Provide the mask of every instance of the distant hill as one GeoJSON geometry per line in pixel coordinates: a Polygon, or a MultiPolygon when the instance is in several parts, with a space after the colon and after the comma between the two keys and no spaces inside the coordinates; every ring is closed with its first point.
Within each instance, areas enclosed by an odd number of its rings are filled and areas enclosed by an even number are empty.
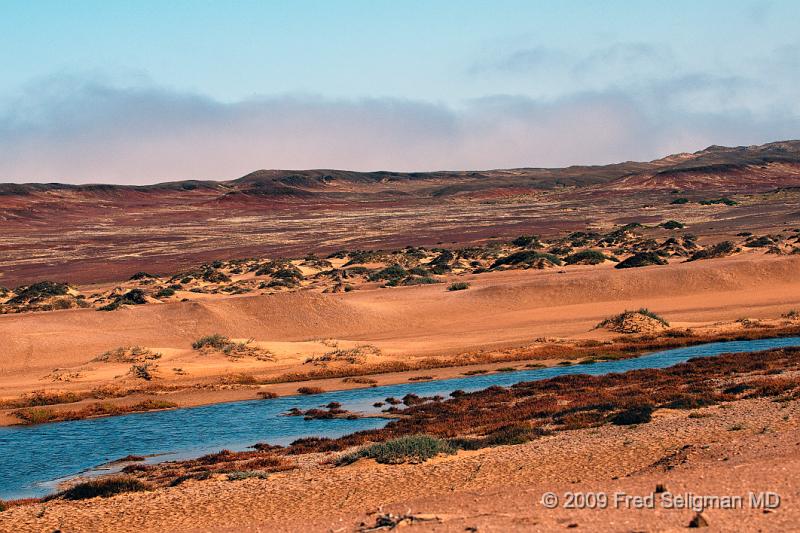
{"type": "Polygon", "coordinates": [[[782,173],[793,180],[800,171],[800,141],[781,141],[758,146],[734,147],[711,146],[695,153],[676,154],[648,162],[626,162],[601,166],[573,166],[562,168],[525,168],[475,171],[397,172],[386,171],[364,172],[320,169],[310,170],[258,170],[237,179],[225,181],[207,181],[187,180],[139,186],[92,184],[88,185],[48,184],[0,184],[0,196],[22,196],[56,192],[103,197],[163,193],[194,196],[221,201],[257,199],[267,197],[286,200],[319,196],[339,197],[366,194],[408,194],[413,196],[442,197],[502,189],[531,190],[548,190],[563,187],[582,187],[604,185],[620,180],[620,185],[672,186],[688,180],[696,188],[698,178],[705,178],[714,189],[736,191],[739,186],[751,189],[762,184],[767,187],[779,186],[782,173]],[[759,180],[741,180],[747,172],[752,172],[759,180]]]}

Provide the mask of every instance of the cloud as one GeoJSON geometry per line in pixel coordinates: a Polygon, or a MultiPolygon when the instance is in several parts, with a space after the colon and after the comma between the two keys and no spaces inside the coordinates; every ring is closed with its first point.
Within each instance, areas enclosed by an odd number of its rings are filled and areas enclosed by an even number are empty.
{"type": "MultiPolygon", "coordinates": [[[[796,115],[688,109],[650,89],[651,100],[617,89],[583,92],[548,100],[509,95],[497,95],[471,100],[458,107],[422,101],[386,98],[332,99],[314,95],[288,95],[266,96],[232,103],[222,102],[200,95],[145,84],[120,86],[90,77],[56,77],[34,83],[0,108],[0,181],[39,181],[145,183],[176,179],[230,179],[260,168],[341,168],[359,170],[402,170],[467,169],[607,163],[632,159],[650,159],[676,151],[695,150],[711,144],[747,144],[798,136],[800,121],[796,115]]],[[[709,85],[709,80],[693,80],[694,88],[709,85]]],[[[680,86],[665,89],[676,95],[680,86]]]]}
{"type": "Polygon", "coordinates": [[[595,78],[604,83],[622,75],[629,79],[636,79],[675,68],[675,61],[669,46],[640,42],[618,42],[581,51],[562,49],[540,45],[497,53],[490,58],[477,61],[468,68],[468,73],[477,76],[488,76],[497,74],[516,75],[531,75],[544,74],[551,76],[560,73],[568,74],[575,79],[584,81],[595,78]]]}
{"type": "Polygon", "coordinates": [[[489,60],[480,61],[473,64],[468,70],[473,75],[491,74],[498,71],[512,73],[537,71],[559,65],[566,61],[572,61],[573,57],[568,52],[544,46],[534,46],[536,47],[518,49],[506,54],[502,54],[489,60]]]}

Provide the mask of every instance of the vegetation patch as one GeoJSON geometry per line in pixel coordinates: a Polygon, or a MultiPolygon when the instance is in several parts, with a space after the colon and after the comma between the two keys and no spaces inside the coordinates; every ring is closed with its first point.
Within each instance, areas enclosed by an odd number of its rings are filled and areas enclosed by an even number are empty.
{"type": "Polygon", "coordinates": [[[95,417],[120,415],[128,413],[167,409],[177,407],[176,403],[163,400],[148,399],[131,405],[122,405],[109,402],[102,402],[91,404],[79,410],[57,410],[46,407],[23,408],[12,412],[25,426],[58,421],[77,420],[95,417]]]}
{"type": "Polygon", "coordinates": [[[682,223],[674,220],[669,220],[660,224],[661,227],[668,230],[678,229],[682,229],[686,226],[682,223]]]}
{"type": "Polygon", "coordinates": [[[596,328],[603,328],[620,333],[645,333],[661,331],[669,327],[669,323],[662,317],[644,308],[634,311],[627,311],[606,319],[599,323],[596,328]]]}
{"type": "Polygon", "coordinates": [[[723,241],[716,244],[702,249],[692,254],[688,260],[691,261],[718,258],[728,256],[741,251],[732,241],[723,241]]]}
{"type": "Polygon", "coordinates": [[[421,463],[441,454],[450,454],[455,453],[455,449],[448,441],[428,435],[410,435],[371,445],[351,453],[341,456],[337,461],[338,466],[350,464],[362,458],[370,458],[381,464],[421,463]]]}
{"type": "Polygon", "coordinates": [[[139,363],[156,360],[161,358],[162,354],[151,350],[147,348],[138,346],[131,346],[129,347],[119,347],[113,350],[110,350],[93,359],[94,362],[139,363]]]}
{"type": "Polygon", "coordinates": [[[236,358],[246,356],[253,356],[260,360],[273,360],[274,358],[270,352],[253,346],[251,346],[252,340],[242,341],[233,341],[229,337],[216,333],[199,338],[192,343],[192,348],[205,353],[216,352],[221,353],[229,357],[236,358]]]}
{"type": "Polygon", "coordinates": [[[610,422],[615,425],[630,425],[647,423],[652,420],[652,414],[653,410],[652,406],[646,405],[626,409],[610,417],[610,422]]]}
{"type": "Polygon", "coordinates": [[[97,497],[101,497],[105,498],[119,494],[133,492],[143,492],[151,489],[151,486],[132,476],[116,476],[112,477],[95,479],[79,483],[71,487],[45,499],[46,500],[58,499],[73,500],[79,500],[97,497]]]}
{"type": "Polygon", "coordinates": [[[29,285],[19,287],[15,289],[15,296],[8,301],[9,304],[23,304],[32,303],[56,296],[61,296],[69,294],[70,287],[64,283],[58,283],[50,281],[43,281],[29,285]]]}
{"type": "Polygon", "coordinates": [[[552,254],[533,251],[519,251],[498,259],[491,265],[490,269],[496,269],[500,267],[515,266],[522,266],[528,268],[535,268],[542,269],[547,267],[558,266],[562,265],[562,261],[556,256],[552,254]]]}
{"type": "Polygon", "coordinates": [[[601,264],[607,260],[612,259],[601,252],[593,250],[583,250],[567,256],[564,260],[564,263],[568,265],[574,265],[578,264],[583,265],[594,265],[601,264]]]}
{"type": "Polygon", "coordinates": [[[470,286],[470,284],[466,282],[455,282],[450,284],[447,288],[448,291],[459,291],[468,289],[470,286]]]}
{"type": "Polygon", "coordinates": [[[320,394],[325,392],[325,390],[319,387],[309,386],[304,386],[297,389],[298,394],[305,395],[311,395],[320,394]]]}
{"type": "Polygon", "coordinates": [[[647,251],[649,252],[639,252],[629,257],[616,265],[615,268],[619,269],[644,267],[654,265],[664,265],[668,264],[667,261],[656,253],[647,251]]]}

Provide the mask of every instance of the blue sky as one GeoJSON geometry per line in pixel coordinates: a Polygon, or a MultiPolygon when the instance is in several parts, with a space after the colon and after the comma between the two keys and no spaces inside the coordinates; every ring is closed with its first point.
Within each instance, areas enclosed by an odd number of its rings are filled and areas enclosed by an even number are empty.
{"type": "Polygon", "coordinates": [[[191,178],[226,179],[260,168],[331,168],[412,170],[547,166],[654,158],[674,151],[693,151],[711,144],[748,144],[800,137],[800,63],[800,2],[754,1],[635,2],[631,1],[333,1],[239,2],[4,1],[0,6],[0,181],[146,182],[191,178]]]}

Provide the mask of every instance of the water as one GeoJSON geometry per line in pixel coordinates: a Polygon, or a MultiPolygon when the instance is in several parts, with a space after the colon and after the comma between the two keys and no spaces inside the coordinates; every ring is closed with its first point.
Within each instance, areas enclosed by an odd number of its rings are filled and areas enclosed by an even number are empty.
{"type": "Polygon", "coordinates": [[[663,368],[697,357],[736,352],[749,352],[788,346],[800,346],[800,337],[714,343],[663,351],[637,358],[591,364],[496,373],[438,381],[408,383],[397,385],[333,392],[310,396],[297,396],[227,403],[199,407],[95,419],[54,423],[36,426],[0,428],[0,497],[5,499],[45,495],[54,489],[55,481],[130,454],[137,455],[161,454],[156,461],[196,456],[226,448],[240,451],[257,442],[286,444],[300,437],[317,436],[336,437],[357,431],[381,427],[389,421],[381,418],[316,420],[279,416],[294,406],[303,410],[337,401],[350,411],[378,411],[371,405],[390,396],[400,398],[409,392],[420,396],[447,395],[454,390],[475,391],[494,385],[509,386],[522,381],[531,381],[569,374],[586,374],[597,375],[646,368],[663,368]]]}

